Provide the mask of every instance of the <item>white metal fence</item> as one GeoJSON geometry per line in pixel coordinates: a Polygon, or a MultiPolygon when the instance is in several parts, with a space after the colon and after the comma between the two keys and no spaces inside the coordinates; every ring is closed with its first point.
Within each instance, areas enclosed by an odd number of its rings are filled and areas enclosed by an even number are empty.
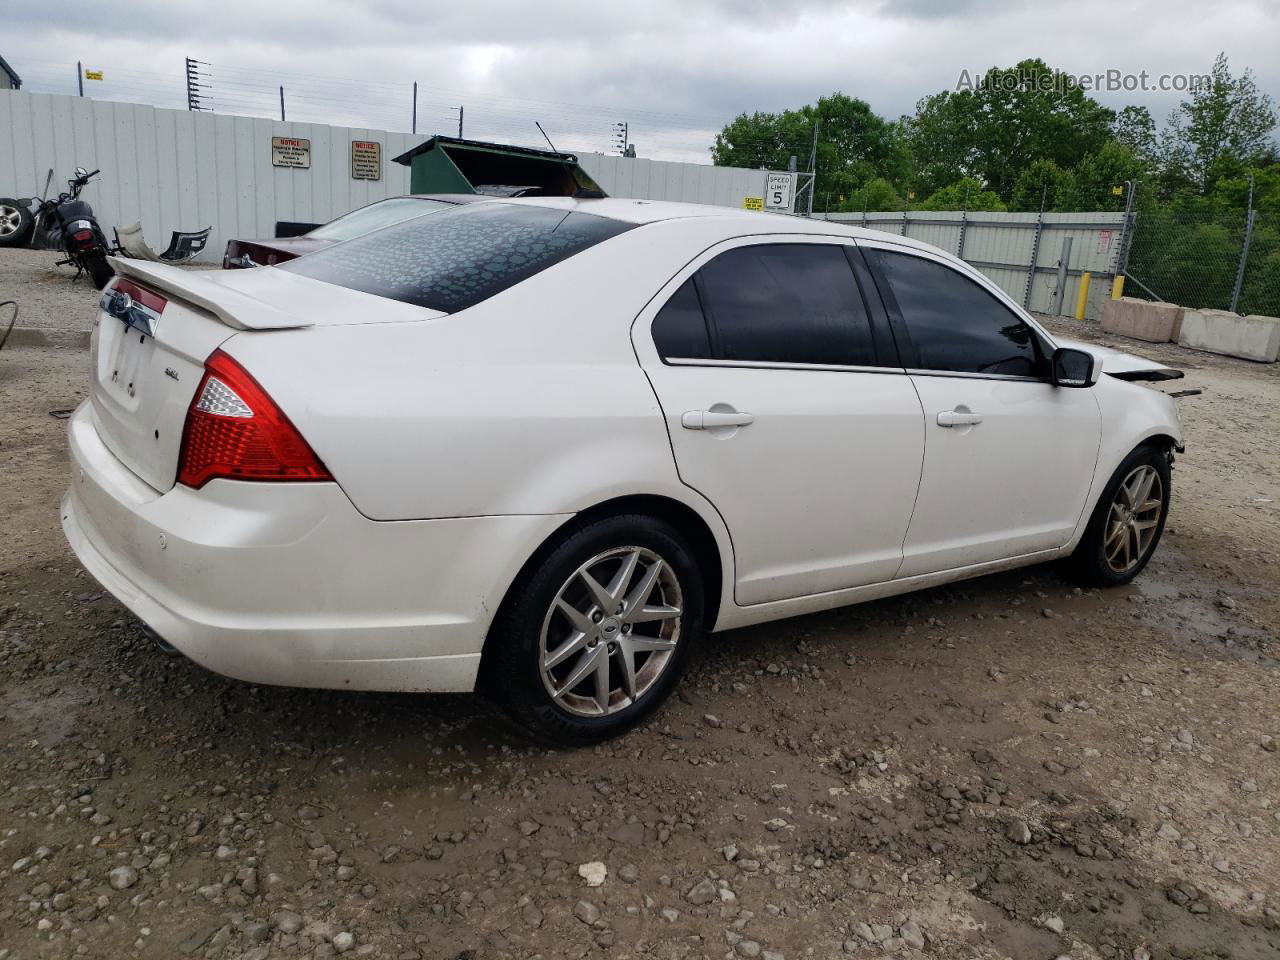
{"type": "MultiPolygon", "coordinates": [[[[748,197],[764,199],[768,171],[679,162],[660,161],[611,155],[586,153],[579,155],[580,166],[611,196],[656,200],[667,200],[699,203],[741,208],[748,197]]],[[[792,187],[800,181],[797,176],[792,187]]]]}
{"type": "Polygon", "coordinates": [[[322,222],[373,201],[408,191],[409,169],[386,161],[421,140],[405,134],[163,109],[75,97],[0,91],[0,194],[29,196],[40,192],[49,168],[54,169],[54,190],[64,187],[76,164],[103,172],[84,193],[105,229],[140,221],[152,248],[164,249],[171,231],[214,228],[204,259],[220,259],[226,240],[236,237],[273,236],[276,221],[322,222]],[[351,179],[350,141],[373,140],[383,144],[382,180],[372,181],[351,179]],[[272,166],[271,137],[303,138],[310,141],[310,169],[272,166]]]}
{"type": "Polygon", "coordinates": [[[1037,213],[900,211],[867,213],[835,213],[824,215],[827,219],[904,236],[932,244],[958,256],[983,272],[1020,304],[1039,313],[1073,312],[1083,272],[1092,276],[1085,316],[1098,318],[1103,302],[1111,296],[1111,285],[1127,242],[1124,213],[1105,212],[1069,213],[1037,213]]]}
{"type": "MultiPolygon", "coordinates": [[[[171,231],[213,228],[203,260],[219,260],[228,238],[273,237],[277,221],[321,223],[378,199],[410,192],[409,168],[391,159],[427,138],[422,135],[166,109],[66,96],[0,90],[0,196],[26,197],[40,193],[49,169],[54,169],[54,191],[64,186],[76,165],[103,172],[84,193],[105,229],[140,221],[152,248],[164,249],[171,231]],[[352,174],[351,142],[377,142],[381,149],[381,180],[355,179],[352,174]],[[309,168],[273,166],[272,138],[309,140],[309,168]]],[[[746,197],[763,198],[767,172],[584,153],[579,160],[605,191],[615,196],[742,206],[746,197]]]]}

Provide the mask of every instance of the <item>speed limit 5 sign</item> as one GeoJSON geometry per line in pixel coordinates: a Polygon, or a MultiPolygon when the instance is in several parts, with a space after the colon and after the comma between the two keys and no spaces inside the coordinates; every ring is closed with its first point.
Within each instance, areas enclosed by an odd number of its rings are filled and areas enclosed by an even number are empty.
{"type": "Polygon", "coordinates": [[[766,180],[766,187],[764,199],[764,209],[781,212],[791,212],[793,200],[793,175],[789,173],[768,173],[766,180]]]}

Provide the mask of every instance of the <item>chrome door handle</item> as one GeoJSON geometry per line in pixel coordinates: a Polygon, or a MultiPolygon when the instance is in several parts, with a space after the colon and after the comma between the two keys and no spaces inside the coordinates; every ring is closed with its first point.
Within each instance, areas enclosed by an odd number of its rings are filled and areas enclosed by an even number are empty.
{"type": "Polygon", "coordinates": [[[708,410],[686,411],[681,418],[681,424],[685,429],[696,430],[703,430],[721,427],[740,427],[749,425],[754,422],[754,416],[748,413],[736,412],[723,412],[708,410]]]}
{"type": "Polygon", "coordinates": [[[952,410],[939,412],[937,416],[937,424],[942,427],[950,427],[980,424],[983,420],[983,416],[975,413],[952,410]]]}

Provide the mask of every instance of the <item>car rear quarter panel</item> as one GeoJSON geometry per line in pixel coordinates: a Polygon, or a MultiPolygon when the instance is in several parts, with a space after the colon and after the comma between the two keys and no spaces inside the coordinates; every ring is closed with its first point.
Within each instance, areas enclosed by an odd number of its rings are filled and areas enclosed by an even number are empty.
{"type": "MultiPolygon", "coordinates": [[[[321,325],[311,328],[238,335],[223,346],[261,382],[292,419],[360,511],[374,520],[575,512],[614,497],[640,493],[674,496],[687,503],[693,495],[677,476],[660,408],[628,338],[631,321],[664,282],[695,254],[723,236],[726,228],[713,223],[680,230],[665,222],[640,227],[579,254],[467,310],[422,322],[321,325]]],[[[369,311],[399,306],[369,295],[369,311]]]]}

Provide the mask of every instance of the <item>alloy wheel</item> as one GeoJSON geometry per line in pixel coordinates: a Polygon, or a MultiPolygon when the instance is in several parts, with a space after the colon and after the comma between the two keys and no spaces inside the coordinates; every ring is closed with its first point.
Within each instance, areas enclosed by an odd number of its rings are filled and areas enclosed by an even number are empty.
{"type": "Polygon", "coordinates": [[[1104,557],[1111,570],[1119,574],[1126,574],[1141,562],[1155,537],[1163,508],[1163,485],[1158,471],[1148,463],[1132,469],[1118,488],[1109,512],[1103,547],[1104,557]]]}
{"type": "Polygon", "coordinates": [[[21,212],[18,208],[6,204],[0,206],[0,238],[11,237],[17,233],[22,223],[21,212]]]}
{"type": "Polygon", "coordinates": [[[607,550],[586,561],[564,582],[543,619],[539,646],[540,668],[544,687],[560,708],[577,716],[606,716],[616,713],[639,701],[671,664],[680,636],[683,602],[680,584],[672,567],[654,552],[636,545],[607,550]]]}

